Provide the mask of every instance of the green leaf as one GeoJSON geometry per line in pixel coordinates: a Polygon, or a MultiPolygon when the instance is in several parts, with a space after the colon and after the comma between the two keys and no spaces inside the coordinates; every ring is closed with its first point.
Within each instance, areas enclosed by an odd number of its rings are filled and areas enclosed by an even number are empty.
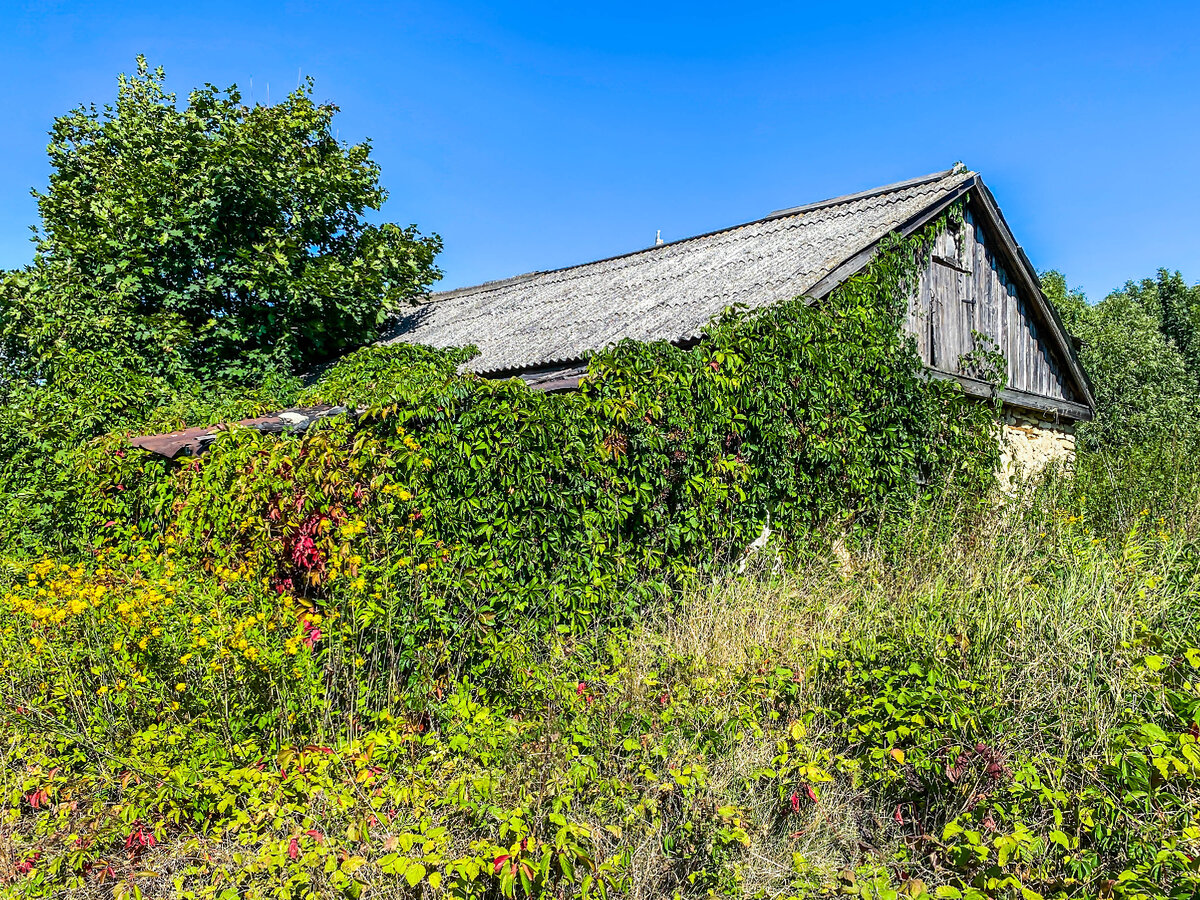
{"type": "Polygon", "coordinates": [[[426,875],[426,871],[425,866],[418,862],[413,862],[408,865],[404,873],[404,878],[409,885],[415,887],[426,875]]]}
{"type": "Polygon", "coordinates": [[[1164,730],[1159,726],[1153,723],[1148,722],[1141,724],[1140,729],[1141,733],[1150,740],[1156,742],[1166,742],[1168,739],[1164,730]]]}

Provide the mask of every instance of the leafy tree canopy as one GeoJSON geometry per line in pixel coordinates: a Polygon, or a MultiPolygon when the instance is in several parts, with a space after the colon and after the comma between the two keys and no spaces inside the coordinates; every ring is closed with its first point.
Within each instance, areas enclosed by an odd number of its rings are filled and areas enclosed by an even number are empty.
{"type": "Polygon", "coordinates": [[[1200,285],[1188,286],[1180,272],[1160,268],[1153,279],[1147,278],[1140,281],[1128,281],[1118,294],[1126,295],[1156,321],[1161,332],[1180,353],[1193,374],[1200,378],[1200,285]]]}
{"type": "Polygon", "coordinates": [[[363,215],[380,208],[386,196],[368,141],[350,146],[337,140],[330,128],[336,106],[314,102],[311,79],[276,106],[245,105],[236,86],[222,91],[210,85],[192,92],[183,106],[165,88],[165,74],[139,58],[136,75],[119,77],[116,106],[78,108],[54,121],[49,149],[52,172],[47,192],[36,194],[42,221],[33,265],[3,279],[3,357],[8,371],[46,382],[72,353],[100,353],[154,374],[182,373],[242,381],[255,380],[266,370],[294,371],[372,340],[384,318],[440,277],[433,261],[442,244],[438,236],[422,236],[414,226],[368,225],[363,215]]]}
{"type": "Polygon", "coordinates": [[[1160,269],[1158,281],[1129,282],[1124,290],[1115,292],[1096,305],[1089,305],[1081,291],[1069,289],[1062,273],[1053,270],[1042,275],[1042,286],[1048,298],[1054,303],[1069,330],[1081,340],[1080,360],[1092,380],[1097,404],[1097,419],[1081,427],[1079,434],[1085,445],[1092,448],[1126,446],[1193,434],[1200,428],[1200,402],[1196,374],[1184,352],[1193,332],[1186,323],[1185,308],[1173,295],[1160,291],[1160,284],[1173,291],[1176,280],[1186,293],[1188,289],[1177,272],[1172,276],[1160,269]]]}

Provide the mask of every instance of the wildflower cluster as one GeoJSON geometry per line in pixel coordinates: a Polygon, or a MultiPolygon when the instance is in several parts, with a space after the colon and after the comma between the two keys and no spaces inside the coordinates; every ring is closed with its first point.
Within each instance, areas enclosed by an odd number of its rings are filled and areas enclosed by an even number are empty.
{"type": "Polygon", "coordinates": [[[157,558],[144,550],[131,556],[108,550],[91,563],[61,564],[48,560],[9,565],[10,585],[0,597],[0,677],[10,702],[39,718],[72,723],[76,729],[118,737],[155,722],[168,723],[218,715],[229,723],[242,722],[243,712],[277,707],[281,689],[292,695],[314,674],[311,665],[300,659],[281,670],[284,657],[310,654],[316,642],[313,628],[322,618],[269,588],[268,584],[250,582],[236,572],[222,568],[207,576],[176,565],[172,550],[157,558]],[[230,715],[225,708],[230,701],[240,704],[237,715],[230,715]],[[95,698],[95,704],[80,703],[83,697],[95,698]]]}

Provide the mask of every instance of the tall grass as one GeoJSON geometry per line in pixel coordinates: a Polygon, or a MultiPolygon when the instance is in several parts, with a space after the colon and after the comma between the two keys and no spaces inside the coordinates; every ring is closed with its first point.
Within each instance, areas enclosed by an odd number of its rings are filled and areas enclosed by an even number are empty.
{"type": "MultiPolygon", "coordinates": [[[[335,647],[336,625],[322,639],[323,657],[305,652],[294,629],[265,630],[254,585],[212,582],[174,596],[190,632],[258,641],[261,678],[295,682],[286,703],[237,720],[248,685],[232,682],[223,702],[189,719],[186,702],[167,728],[101,698],[71,697],[92,748],[45,730],[30,713],[46,683],[46,657],[22,648],[15,611],[6,626],[3,805],[0,817],[0,878],[18,895],[112,896],[114,883],[137,886],[144,896],[301,895],[439,896],[449,888],[467,896],[523,895],[496,861],[556,845],[560,815],[575,829],[553,853],[579,853],[579,873],[596,866],[590,888],[555,865],[530,890],[542,896],[594,895],[600,882],[620,896],[808,897],[839,891],[873,897],[1125,896],[1187,897],[1199,882],[1200,733],[1200,480],[1182,447],[1079,459],[1073,471],[1049,473],[1008,498],[942,497],[859,526],[759,552],[748,572],[681,589],[634,624],[536,642],[515,627],[491,632],[490,668],[468,672],[435,658],[417,689],[393,682],[391,711],[371,717],[341,693],[305,699],[307,679],[387,679],[360,641],[335,647]],[[420,878],[395,862],[402,836],[421,837],[420,878]],[[310,722],[328,746],[304,748],[288,718],[310,722]],[[107,730],[102,710],[127,717],[127,731],[107,730]],[[138,847],[143,827],[159,827],[155,844],[138,847]]],[[[172,671],[142,689],[153,705],[181,696],[172,671]]],[[[117,607],[150,585],[131,578],[111,601],[117,607]]],[[[34,590],[15,583],[12,596],[37,598],[34,590]]],[[[144,626],[169,627],[169,611],[144,626]]]]}
{"type": "MultiPolygon", "coordinates": [[[[854,746],[820,676],[822,659],[937,661],[961,678],[984,685],[976,703],[994,713],[989,729],[1006,759],[1029,761],[1074,790],[1120,791],[1105,767],[1127,746],[1130,724],[1171,715],[1164,696],[1133,672],[1148,653],[1178,654],[1200,642],[1200,601],[1197,597],[1200,480],[1178,447],[1161,456],[1136,454],[1132,465],[1112,456],[1082,458],[1074,472],[1051,472],[991,508],[946,497],[908,516],[888,519],[872,533],[859,533],[782,571],[765,559],[754,577],[732,579],[691,592],[631,637],[630,690],[670,660],[684,661],[685,681],[704,685],[713,699],[692,722],[678,726],[681,734],[711,734],[711,717],[733,717],[738,685],[776,664],[807,674],[790,715],[816,714],[805,740],[811,754],[828,759],[854,746]]],[[[907,872],[931,885],[947,882],[935,859],[913,860],[903,847],[910,838],[895,822],[894,792],[865,790],[850,779],[836,779],[806,826],[788,832],[771,826],[778,799],[743,787],[774,757],[780,729],[768,729],[728,748],[714,763],[713,782],[753,810],[752,819],[763,824],[748,849],[742,875],[745,892],[779,897],[795,888],[794,854],[801,853],[826,886],[838,883],[838,873],[875,860],[907,859],[907,872]]],[[[1161,810],[1122,810],[1131,833],[1150,825],[1161,810]]],[[[1049,832],[1056,824],[1048,808],[1029,826],[1049,832]]],[[[935,817],[941,825],[969,807],[962,804],[935,817]]],[[[1200,802],[1196,781],[1191,782],[1189,802],[1200,802]]],[[[656,895],[649,881],[633,894],[656,895]]]]}

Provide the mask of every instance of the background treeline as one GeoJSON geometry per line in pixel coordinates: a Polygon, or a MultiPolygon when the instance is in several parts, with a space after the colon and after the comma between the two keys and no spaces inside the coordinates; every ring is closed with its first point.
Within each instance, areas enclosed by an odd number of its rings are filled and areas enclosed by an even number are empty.
{"type": "Polygon", "coordinates": [[[34,264],[4,277],[0,303],[0,883],[7,897],[462,897],[653,897],[1192,898],[1200,889],[1200,476],[1190,459],[1195,440],[1197,289],[1165,272],[1090,306],[1054,272],[1045,287],[1076,334],[1100,404],[1074,466],[996,491],[997,411],[927,379],[899,320],[935,233],[962,224],[957,209],[909,241],[890,240],[872,265],[815,307],[799,301],[720,317],[696,347],[625,343],[592,357],[583,389],[555,397],[458,372],[472,351],[368,346],[394,310],[433,283],[439,238],[365,220],[384,200],[368,145],[341,145],[307,87],[275,107],[245,106],[237,92],[205,87],[180,100],[141,62],[111,108],[76,110],[56,122],[34,264]],[[296,435],[224,432],[204,457],[173,462],[130,448],[129,434],[224,421],[313,401],[367,408],[296,435]]]}
{"type": "Polygon", "coordinates": [[[1194,440],[1200,408],[1200,284],[1189,285],[1180,272],[1161,268],[1154,277],[1130,282],[1092,306],[1079,291],[1070,289],[1065,275],[1053,270],[1042,275],[1043,290],[1054,303],[1069,331],[1081,341],[1080,358],[1094,385],[1098,408],[1096,420],[1079,430],[1085,447],[1093,449],[1138,445],[1166,440],[1194,440]]]}

